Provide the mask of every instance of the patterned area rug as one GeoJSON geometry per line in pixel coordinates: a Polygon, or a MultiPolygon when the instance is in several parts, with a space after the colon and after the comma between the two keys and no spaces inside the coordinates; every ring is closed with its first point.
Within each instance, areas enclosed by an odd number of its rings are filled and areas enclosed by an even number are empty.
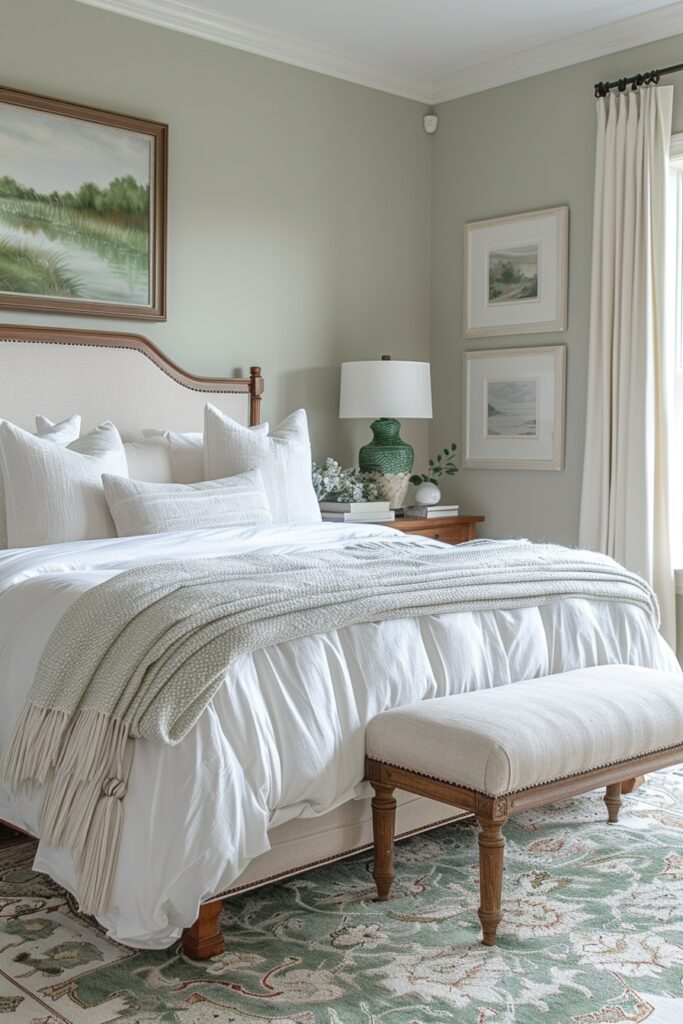
{"type": "Polygon", "coordinates": [[[478,942],[476,832],[464,822],[403,842],[398,848],[396,899],[375,905],[367,854],[230,901],[222,917],[228,952],[201,965],[186,960],[176,947],[162,952],[135,952],[117,945],[75,912],[71,899],[48,879],[31,871],[34,844],[5,832],[0,837],[0,1013],[8,1024],[104,1024],[111,1021],[180,1024],[447,1024],[619,1024],[623,1022],[683,1024],[683,768],[652,776],[645,787],[626,799],[620,824],[608,827],[600,794],[594,794],[523,815],[508,824],[504,914],[499,947],[487,950],[478,942]]]}

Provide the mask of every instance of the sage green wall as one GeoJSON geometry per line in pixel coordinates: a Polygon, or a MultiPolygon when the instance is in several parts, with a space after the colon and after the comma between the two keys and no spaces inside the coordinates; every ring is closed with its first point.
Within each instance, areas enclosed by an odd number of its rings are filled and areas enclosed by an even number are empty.
{"type": "MultiPolygon", "coordinates": [[[[593,83],[679,62],[683,51],[682,35],[440,105],[438,132],[433,141],[432,270],[432,374],[436,415],[431,428],[432,446],[438,448],[453,440],[461,441],[463,351],[562,343],[568,344],[568,372],[565,468],[563,472],[466,470],[453,477],[443,489],[447,500],[458,500],[464,510],[486,514],[485,534],[492,536],[525,536],[572,544],[577,542],[586,402],[595,131],[593,83]],[[567,333],[464,340],[462,325],[462,236],[465,222],[568,203],[570,212],[569,308],[567,333]]],[[[675,85],[674,129],[683,130],[683,75],[665,80],[675,85]]]]}
{"type": "MultiPolygon", "coordinates": [[[[259,362],[266,378],[265,415],[274,422],[301,404],[309,410],[315,454],[353,459],[359,440],[369,437],[366,424],[337,420],[339,364],[344,359],[379,357],[384,351],[403,358],[427,358],[430,327],[430,140],[423,134],[419,104],[110,13],[69,0],[0,0],[0,80],[4,85],[162,121],[170,124],[168,323],[153,325],[122,321],[2,313],[0,320],[141,331],[188,370],[225,375],[259,362]]],[[[428,424],[412,423],[403,431],[424,457],[428,424]]]]}

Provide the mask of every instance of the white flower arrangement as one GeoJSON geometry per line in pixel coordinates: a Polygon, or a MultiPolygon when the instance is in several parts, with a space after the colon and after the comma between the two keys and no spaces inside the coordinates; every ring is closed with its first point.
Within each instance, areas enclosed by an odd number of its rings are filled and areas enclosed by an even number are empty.
{"type": "Polygon", "coordinates": [[[344,469],[336,460],[328,457],[322,466],[314,462],[312,468],[312,478],[314,490],[319,501],[357,502],[381,500],[381,497],[377,474],[363,472],[355,468],[344,469]]]}

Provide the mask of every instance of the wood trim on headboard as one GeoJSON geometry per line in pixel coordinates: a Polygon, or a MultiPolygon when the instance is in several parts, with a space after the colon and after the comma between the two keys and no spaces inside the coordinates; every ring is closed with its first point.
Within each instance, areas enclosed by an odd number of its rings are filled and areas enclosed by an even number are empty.
{"type": "Polygon", "coordinates": [[[264,389],[264,381],[261,372],[261,367],[252,366],[250,369],[250,426],[260,425],[261,420],[261,399],[264,389]]]}
{"type": "Polygon", "coordinates": [[[182,369],[146,337],[136,334],[69,328],[58,328],[12,324],[0,324],[0,343],[7,341],[122,348],[140,351],[160,369],[179,384],[193,391],[243,393],[250,395],[249,418],[251,426],[260,424],[260,408],[264,385],[260,367],[251,367],[249,378],[225,378],[201,376],[182,369]]]}

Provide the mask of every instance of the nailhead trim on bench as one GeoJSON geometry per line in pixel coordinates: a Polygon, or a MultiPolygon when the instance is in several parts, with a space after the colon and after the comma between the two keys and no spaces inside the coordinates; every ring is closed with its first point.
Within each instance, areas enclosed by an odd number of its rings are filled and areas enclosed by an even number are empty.
{"type": "Polygon", "coordinates": [[[628,763],[639,758],[644,757],[674,749],[682,744],[683,739],[679,743],[643,751],[631,757],[620,760],[605,762],[579,772],[574,772],[549,779],[531,786],[523,787],[516,790],[498,794],[493,794],[464,785],[460,782],[418,771],[400,764],[383,761],[368,754],[370,759],[386,766],[410,772],[415,775],[450,785],[454,785],[473,793],[479,793],[492,799],[498,799],[541,788],[556,782],[580,777],[601,769],[628,763]]]}

